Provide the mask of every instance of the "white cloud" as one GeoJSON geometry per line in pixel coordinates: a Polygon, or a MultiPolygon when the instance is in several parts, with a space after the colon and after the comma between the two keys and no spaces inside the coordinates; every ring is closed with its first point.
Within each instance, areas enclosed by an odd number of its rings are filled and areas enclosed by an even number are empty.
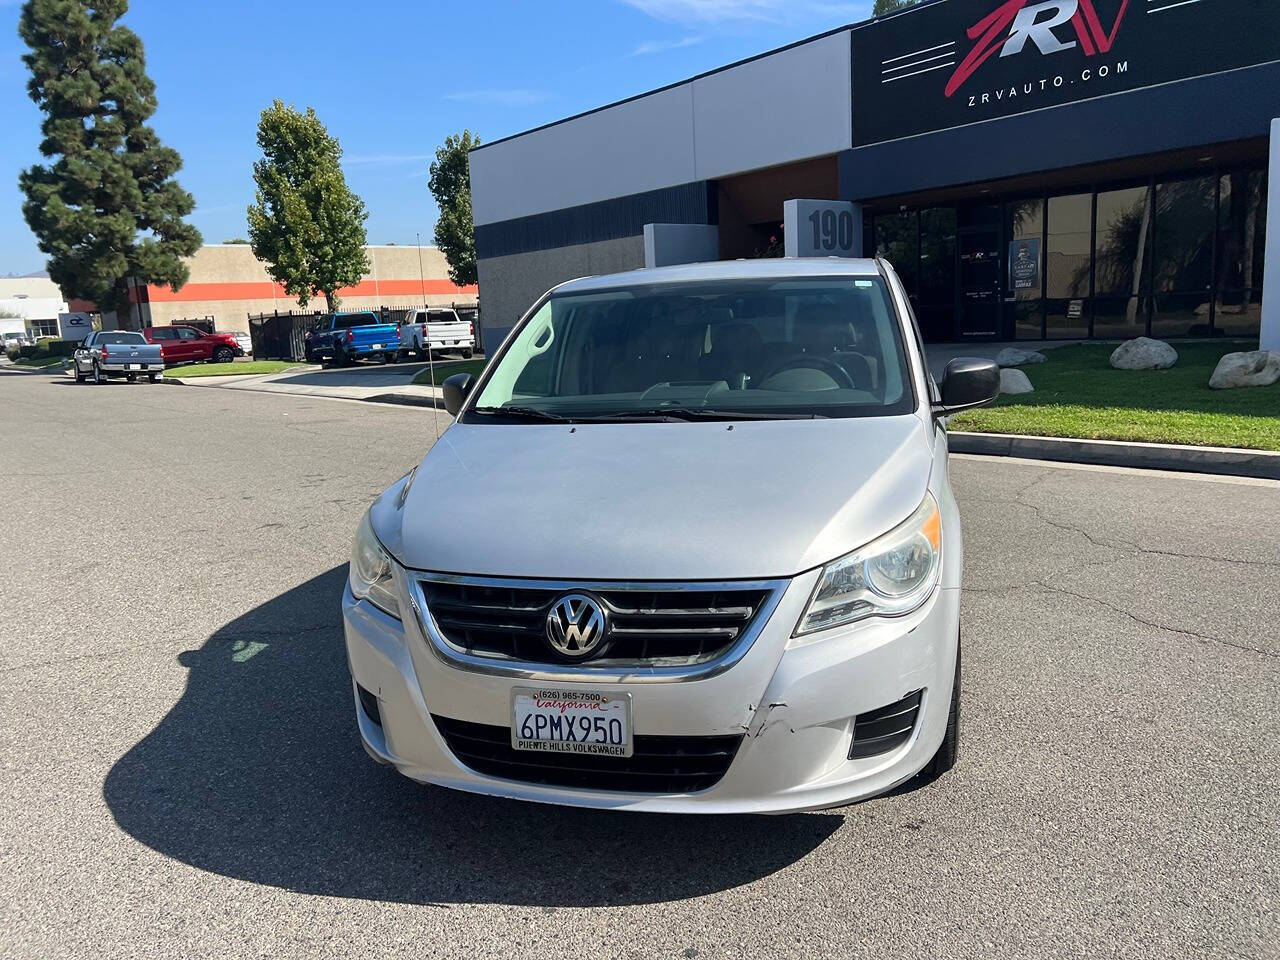
{"type": "Polygon", "coordinates": [[[542,90],[519,88],[510,89],[480,89],[456,92],[443,95],[443,99],[455,102],[499,105],[500,106],[528,106],[546,101],[550,96],[548,92],[542,90]]]}
{"type": "Polygon", "coordinates": [[[733,21],[781,22],[816,17],[831,18],[849,22],[868,15],[870,4],[866,2],[837,2],[833,0],[621,0],[626,4],[656,19],[684,23],[715,23],[733,21]]]}
{"type": "Polygon", "coordinates": [[[699,44],[704,40],[702,36],[687,36],[677,39],[648,41],[640,44],[628,55],[633,57],[657,54],[677,49],[685,48],[699,44]]]}

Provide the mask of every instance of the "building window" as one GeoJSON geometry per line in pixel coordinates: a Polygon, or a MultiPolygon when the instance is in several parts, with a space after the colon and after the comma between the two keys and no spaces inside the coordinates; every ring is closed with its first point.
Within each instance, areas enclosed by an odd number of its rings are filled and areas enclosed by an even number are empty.
{"type": "Polygon", "coordinates": [[[56,318],[52,319],[30,319],[29,322],[32,335],[37,338],[42,337],[58,337],[58,327],[56,318]]]}
{"type": "Polygon", "coordinates": [[[1161,181],[1156,188],[1154,212],[1152,335],[1159,338],[1211,334],[1212,292],[1216,206],[1217,176],[1161,181]]]}
{"type": "Polygon", "coordinates": [[[1046,284],[1046,339],[1083,338],[1089,336],[1089,313],[1087,301],[1090,289],[1091,256],[1090,249],[1092,196],[1088,193],[1051,197],[1048,201],[1045,262],[1046,284]]]}
{"type": "Polygon", "coordinates": [[[917,292],[917,271],[919,251],[919,233],[916,211],[877,215],[875,219],[875,243],[876,255],[889,261],[899,276],[906,290],[914,296],[917,292]]]}
{"type": "Polygon", "coordinates": [[[1044,314],[1043,291],[1044,286],[1043,245],[1045,201],[1043,197],[1010,201],[1005,208],[1005,234],[1009,241],[1008,261],[1005,280],[1005,302],[1012,312],[1012,324],[1015,339],[1040,340],[1044,335],[1044,314]]]}
{"type": "Polygon", "coordinates": [[[1260,318],[1266,210],[1266,178],[1261,170],[1224,173],[1219,179],[1216,294],[1214,300],[1214,327],[1228,336],[1256,336],[1260,327],[1260,318]]]}
{"type": "Polygon", "coordinates": [[[1094,248],[1093,336],[1103,338],[1130,338],[1145,334],[1147,327],[1147,277],[1149,273],[1151,204],[1149,184],[1102,191],[1097,194],[1094,248]]]}

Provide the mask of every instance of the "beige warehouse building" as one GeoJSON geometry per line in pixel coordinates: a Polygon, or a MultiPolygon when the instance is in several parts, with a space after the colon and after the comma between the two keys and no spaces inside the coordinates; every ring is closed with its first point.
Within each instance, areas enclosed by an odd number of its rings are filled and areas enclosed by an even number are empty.
{"type": "MultiPolygon", "coordinates": [[[[178,292],[156,285],[135,288],[136,312],[126,325],[132,327],[165,325],[212,318],[216,329],[224,331],[248,331],[248,315],[299,310],[298,302],[268,276],[265,265],[255,258],[249,245],[205,245],[189,261],[190,279],[178,292]]],[[[477,301],[477,287],[456,285],[449,279],[446,258],[438,248],[386,245],[366,247],[371,269],[357,285],[338,291],[343,311],[388,307],[474,305],[477,301]]],[[[324,310],[323,297],[308,304],[307,310],[324,310]]]]}

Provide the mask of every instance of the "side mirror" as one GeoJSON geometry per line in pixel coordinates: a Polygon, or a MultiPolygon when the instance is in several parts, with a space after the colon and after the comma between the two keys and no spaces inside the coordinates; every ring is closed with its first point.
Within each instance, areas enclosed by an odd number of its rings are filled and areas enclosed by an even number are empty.
{"type": "Polygon", "coordinates": [[[456,416],[475,383],[473,376],[469,373],[460,373],[451,376],[444,380],[442,387],[443,398],[446,409],[450,414],[456,416]]]}
{"type": "Polygon", "coordinates": [[[948,362],[940,385],[941,403],[934,406],[935,413],[948,414],[990,403],[1000,394],[1000,369],[993,360],[969,357],[957,357],[948,362]]]}

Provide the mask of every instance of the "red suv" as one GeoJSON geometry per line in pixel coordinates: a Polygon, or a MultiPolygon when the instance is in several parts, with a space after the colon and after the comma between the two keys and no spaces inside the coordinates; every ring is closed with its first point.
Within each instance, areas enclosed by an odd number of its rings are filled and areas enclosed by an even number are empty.
{"type": "Polygon", "coordinates": [[[208,333],[196,328],[187,326],[160,326],[147,328],[142,331],[147,341],[160,345],[165,365],[204,361],[231,362],[238,356],[244,355],[244,351],[232,334],[208,333]]]}

